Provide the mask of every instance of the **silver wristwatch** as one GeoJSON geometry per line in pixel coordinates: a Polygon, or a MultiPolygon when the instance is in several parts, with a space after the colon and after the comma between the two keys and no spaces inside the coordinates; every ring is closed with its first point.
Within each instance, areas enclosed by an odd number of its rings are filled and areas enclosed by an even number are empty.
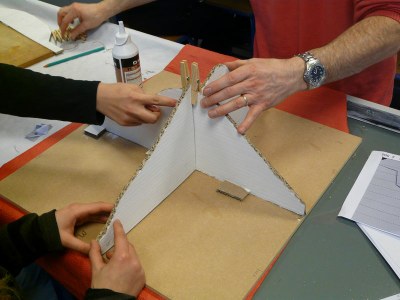
{"type": "Polygon", "coordinates": [[[309,52],[304,52],[306,53],[296,55],[301,58],[305,61],[305,68],[303,76],[303,78],[307,85],[308,89],[313,89],[318,87],[322,85],[326,77],[326,71],[324,65],[316,58],[309,52]]]}

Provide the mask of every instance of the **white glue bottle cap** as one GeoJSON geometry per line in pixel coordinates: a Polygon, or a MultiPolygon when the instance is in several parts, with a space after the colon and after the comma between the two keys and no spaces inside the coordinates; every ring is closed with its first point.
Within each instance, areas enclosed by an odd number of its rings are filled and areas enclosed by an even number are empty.
{"type": "Polygon", "coordinates": [[[125,28],[123,22],[124,21],[119,21],[119,28],[117,33],[115,37],[115,45],[121,46],[122,45],[126,43],[129,38],[129,35],[125,32],[125,28]]]}
{"type": "Polygon", "coordinates": [[[134,56],[138,55],[138,49],[136,45],[132,42],[130,34],[125,31],[125,27],[124,26],[123,21],[119,21],[119,24],[118,31],[115,36],[115,44],[112,51],[112,54],[114,58],[121,59],[133,58],[134,56]]]}

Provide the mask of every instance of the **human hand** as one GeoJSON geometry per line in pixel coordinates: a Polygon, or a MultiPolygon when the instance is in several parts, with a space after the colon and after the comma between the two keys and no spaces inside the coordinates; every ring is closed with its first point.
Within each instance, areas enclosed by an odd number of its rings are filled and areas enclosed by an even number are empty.
{"type": "Polygon", "coordinates": [[[104,7],[100,1],[99,3],[85,4],[76,2],[71,4],[71,5],[60,8],[57,15],[57,20],[62,34],[64,37],[67,27],[71,23],[77,18],[80,20],[80,24],[70,31],[70,36],[73,40],[80,34],[85,32],[90,29],[97,27],[103,23],[108,17],[105,12],[104,7]]]}
{"type": "Polygon", "coordinates": [[[115,244],[114,251],[110,260],[106,263],[101,256],[100,247],[97,241],[92,241],[89,256],[92,267],[92,279],[91,288],[97,288],[110,289],[116,292],[137,296],[144,286],[145,284],[145,274],[134,248],[129,242],[120,221],[116,220],[113,224],[114,232],[114,240],[115,244]]]}
{"type": "Polygon", "coordinates": [[[263,111],[277,105],[290,95],[301,90],[306,89],[306,85],[303,80],[304,64],[303,59],[296,57],[289,59],[257,59],[241,60],[225,63],[225,64],[231,72],[206,86],[203,91],[204,97],[201,102],[202,108],[208,108],[220,102],[230,98],[235,97],[231,100],[218,106],[212,108],[207,112],[210,118],[220,117],[245,106],[249,107],[246,117],[236,130],[241,134],[244,134],[263,111]]]}
{"type": "Polygon", "coordinates": [[[71,204],[55,212],[56,220],[58,227],[62,244],[65,247],[87,254],[90,248],[90,245],[74,236],[75,227],[90,222],[105,223],[110,213],[114,206],[113,204],[101,202],[95,202],[97,203],[77,204],[71,204]]]}
{"type": "Polygon", "coordinates": [[[176,100],[171,98],[159,95],[153,95],[145,94],[139,86],[133,84],[121,83],[110,84],[100,83],[97,92],[97,110],[115,121],[119,124],[125,126],[132,126],[139,125],[143,123],[154,123],[161,117],[161,111],[158,106],[165,106],[174,107],[176,104],[176,100]]]}

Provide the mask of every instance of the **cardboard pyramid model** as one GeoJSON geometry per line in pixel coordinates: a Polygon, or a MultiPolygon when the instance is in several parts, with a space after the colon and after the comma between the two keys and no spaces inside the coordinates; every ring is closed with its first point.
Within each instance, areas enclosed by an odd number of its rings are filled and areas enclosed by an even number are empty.
{"type": "MultiPolygon", "coordinates": [[[[159,122],[157,126],[144,125],[121,130],[109,121],[105,126],[108,130],[149,148],[147,155],[133,178],[120,195],[112,214],[99,238],[102,251],[106,251],[113,246],[114,239],[111,225],[115,219],[120,219],[126,232],[130,230],[176,189],[196,170],[223,181],[228,181],[247,190],[252,194],[301,215],[305,215],[305,205],[277,172],[271,167],[266,159],[248,140],[245,135],[238,135],[234,119],[229,116],[214,119],[210,119],[207,114],[208,110],[200,107],[200,100],[204,97],[199,92],[197,104],[192,105],[190,87],[185,90],[177,89],[166,90],[161,94],[177,99],[179,104],[169,113],[164,113],[164,119],[159,122]]],[[[212,82],[228,72],[227,68],[223,65],[218,65],[210,73],[207,82],[212,82]]]]}

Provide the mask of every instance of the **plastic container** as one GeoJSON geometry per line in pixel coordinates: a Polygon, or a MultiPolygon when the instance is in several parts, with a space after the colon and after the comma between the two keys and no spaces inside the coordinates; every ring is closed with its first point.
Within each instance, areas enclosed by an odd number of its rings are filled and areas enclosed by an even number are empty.
{"type": "Polygon", "coordinates": [[[119,28],[117,33],[115,37],[115,44],[113,48],[112,53],[117,81],[118,82],[130,83],[134,84],[141,85],[142,81],[141,67],[140,66],[139,51],[137,47],[131,39],[130,35],[126,33],[124,25],[122,21],[119,21],[119,28]]]}

